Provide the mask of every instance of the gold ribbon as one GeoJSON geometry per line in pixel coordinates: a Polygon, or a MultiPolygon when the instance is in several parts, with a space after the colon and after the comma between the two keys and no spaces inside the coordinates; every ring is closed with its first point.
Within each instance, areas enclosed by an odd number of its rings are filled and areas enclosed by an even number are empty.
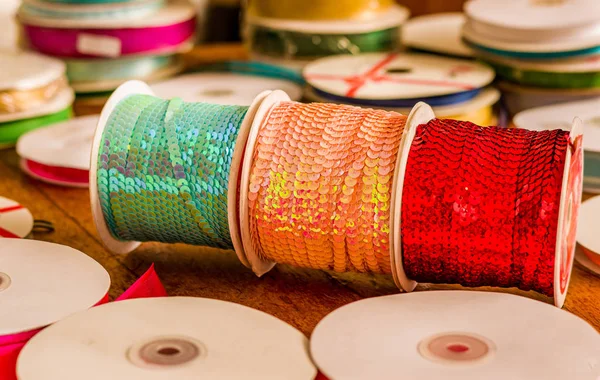
{"type": "Polygon", "coordinates": [[[296,20],[308,20],[312,21],[323,20],[342,20],[370,18],[383,11],[387,10],[390,6],[394,4],[394,0],[282,0],[248,0],[248,10],[253,14],[260,17],[296,20]]]}
{"type": "Polygon", "coordinates": [[[46,103],[55,96],[67,86],[67,81],[65,77],[60,77],[60,78],[42,87],[28,90],[10,90],[0,91],[0,113],[10,113],[21,112],[36,108],[46,103]]]}

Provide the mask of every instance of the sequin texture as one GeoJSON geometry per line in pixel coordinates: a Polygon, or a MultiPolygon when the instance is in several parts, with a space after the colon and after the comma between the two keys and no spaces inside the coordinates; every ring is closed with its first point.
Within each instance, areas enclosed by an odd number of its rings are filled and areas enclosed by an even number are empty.
{"type": "Polygon", "coordinates": [[[239,129],[247,111],[247,107],[215,105],[202,103],[186,103],[179,99],[165,100],[146,95],[132,95],[120,102],[113,111],[104,130],[98,158],[99,166],[97,177],[100,202],[108,228],[115,238],[124,241],[155,241],[171,243],[183,243],[229,249],[233,249],[228,224],[227,201],[229,175],[232,157],[239,129]]]}
{"type": "Polygon", "coordinates": [[[254,249],[263,259],[304,267],[342,271],[390,273],[389,229],[391,186],[400,141],[406,120],[405,116],[393,112],[330,104],[284,102],[275,106],[261,126],[251,169],[249,198],[250,228],[254,249]]]}
{"type": "Polygon", "coordinates": [[[434,283],[454,283],[472,287],[484,286],[517,287],[523,290],[533,290],[549,296],[553,296],[554,270],[558,218],[564,167],[570,133],[560,130],[537,132],[521,129],[483,128],[471,123],[436,119],[418,127],[409,152],[402,198],[402,221],[401,225],[403,264],[407,276],[419,282],[434,283]]]}

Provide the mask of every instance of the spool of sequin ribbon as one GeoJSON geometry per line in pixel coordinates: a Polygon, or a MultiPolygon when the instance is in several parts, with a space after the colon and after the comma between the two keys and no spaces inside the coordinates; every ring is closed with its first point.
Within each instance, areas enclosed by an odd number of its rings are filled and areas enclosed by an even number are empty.
{"type": "Polygon", "coordinates": [[[203,103],[185,103],[181,99],[165,100],[155,98],[149,88],[142,82],[131,81],[120,87],[110,98],[101,115],[93,145],[90,176],[90,192],[95,222],[105,245],[114,252],[130,252],[143,241],[181,242],[191,244],[234,249],[243,263],[247,264],[240,241],[235,211],[238,207],[237,194],[239,168],[250,126],[258,109],[267,93],[259,94],[251,106],[222,106],[203,103]]]}
{"type": "Polygon", "coordinates": [[[335,20],[366,19],[373,18],[391,7],[395,2],[391,0],[345,0],[341,1],[329,0],[310,0],[309,2],[296,0],[283,2],[274,0],[250,0],[248,3],[248,12],[261,17],[281,19],[304,20],[335,20]]]}
{"type": "Polygon", "coordinates": [[[18,17],[23,27],[24,38],[30,48],[44,54],[67,58],[79,58],[102,57],[116,58],[121,56],[175,53],[189,48],[194,38],[196,23],[195,8],[185,0],[175,0],[170,2],[164,7],[146,17],[131,19],[124,19],[108,17],[90,19],[86,18],[61,19],[36,16],[23,11],[19,12],[18,17]]]}
{"type": "Polygon", "coordinates": [[[406,292],[413,290],[417,281],[429,283],[456,283],[466,286],[488,285],[533,290],[553,298],[556,306],[563,307],[574,258],[577,220],[582,191],[583,167],[582,128],[580,119],[575,119],[570,130],[534,131],[493,127],[483,128],[471,123],[436,119],[428,107],[421,105],[413,110],[415,121],[404,134],[396,191],[392,244],[394,251],[395,279],[406,292]]]}

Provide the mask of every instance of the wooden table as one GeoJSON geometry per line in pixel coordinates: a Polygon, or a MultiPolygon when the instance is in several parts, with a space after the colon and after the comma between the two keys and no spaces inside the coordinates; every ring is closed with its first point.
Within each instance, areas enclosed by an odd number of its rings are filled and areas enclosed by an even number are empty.
{"type": "MultiPolygon", "coordinates": [[[[18,167],[18,158],[14,150],[0,151],[0,195],[13,199],[30,209],[35,218],[53,222],[56,228],[55,232],[47,234],[35,234],[34,238],[63,244],[85,252],[104,266],[112,278],[111,297],[119,295],[153,263],[169,294],[173,296],[193,296],[213,298],[240,303],[271,314],[289,323],[308,335],[325,315],[347,303],[367,297],[397,293],[397,289],[390,276],[375,276],[363,274],[340,274],[279,265],[261,278],[257,278],[252,272],[241,264],[233,252],[189,246],[147,243],[128,255],[116,255],[109,252],[102,245],[93,223],[87,190],[65,188],[45,184],[25,176],[18,167]]],[[[583,318],[600,331],[600,279],[582,269],[576,263],[571,284],[565,305],[565,309],[583,318]]],[[[510,289],[505,291],[547,301],[552,301],[534,293],[510,289]]],[[[417,290],[434,289],[460,289],[460,286],[449,285],[421,286],[417,290]]]]}

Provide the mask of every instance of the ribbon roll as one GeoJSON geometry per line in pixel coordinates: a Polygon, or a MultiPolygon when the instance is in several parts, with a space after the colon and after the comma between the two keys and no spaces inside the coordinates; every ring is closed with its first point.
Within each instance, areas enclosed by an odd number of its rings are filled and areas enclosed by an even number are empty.
{"type": "Polygon", "coordinates": [[[37,26],[24,22],[23,31],[30,47],[41,53],[65,58],[115,57],[139,54],[164,54],[176,52],[187,47],[187,43],[193,38],[195,31],[196,17],[174,24],[154,27],[111,29],[63,29],[56,27],[37,26]]]}
{"type": "Polygon", "coordinates": [[[125,80],[138,77],[142,78],[150,76],[157,71],[176,63],[176,57],[168,55],[166,56],[147,56],[115,59],[89,60],[66,60],[67,72],[67,76],[71,82],[89,82],[102,81],[125,80]]]}
{"type": "Polygon", "coordinates": [[[185,103],[179,99],[166,101],[145,95],[133,95],[119,103],[111,117],[102,136],[102,144],[98,157],[101,164],[97,173],[102,209],[112,236],[122,241],[150,241],[177,242],[223,248],[233,249],[228,223],[227,200],[230,169],[237,138],[248,107],[234,106],[221,106],[199,103],[185,103]]]}
{"type": "Polygon", "coordinates": [[[252,163],[248,201],[249,221],[253,250],[264,260],[326,270],[391,273],[389,237],[390,210],[393,176],[400,139],[407,117],[397,113],[340,105],[285,102],[274,107],[260,129],[252,163]]]}
{"type": "Polygon", "coordinates": [[[138,0],[133,2],[104,4],[83,4],[79,3],[77,6],[69,5],[63,5],[59,3],[50,3],[44,0],[24,0],[20,12],[29,16],[45,18],[69,19],[86,18],[119,18],[123,19],[132,18],[142,18],[155,12],[164,5],[165,0],[138,0]]]}
{"type": "Polygon", "coordinates": [[[352,34],[340,34],[306,33],[269,28],[250,24],[248,36],[249,47],[252,52],[266,56],[290,59],[307,59],[339,54],[355,54],[374,52],[388,52],[397,50],[401,47],[400,27],[396,27],[368,32],[352,34]]]}
{"type": "Polygon", "coordinates": [[[0,113],[9,113],[26,111],[36,108],[50,100],[66,88],[67,84],[65,77],[61,77],[46,85],[38,88],[23,90],[14,89],[10,90],[0,91],[0,113]]]}
{"type": "Polygon", "coordinates": [[[548,88],[576,89],[595,88],[600,88],[600,72],[574,72],[570,73],[558,72],[548,72],[518,68],[489,61],[488,62],[495,70],[498,76],[512,82],[528,86],[534,86],[548,88]]]}
{"type": "Polygon", "coordinates": [[[70,106],[69,107],[59,112],[52,114],[28,119],[9,122],[4,123],[0,123],[0,144],[7,144],[14,145],[20,136],[30,131],[58,122],[68,120],[72,115],[72,110],[70,106]]]}
{"type": "Polygon", "coordinates": [[[308,2],[296,0],[282,2],[275,0],[249,0],[248,11],[261,17],[272,18],[302,20],[334,20],[365,19],[374,18],[381,12],[385,11],[395,3],[391,0],[344,0],[340,1],[328,0],[309,0],[308,2]]]}

